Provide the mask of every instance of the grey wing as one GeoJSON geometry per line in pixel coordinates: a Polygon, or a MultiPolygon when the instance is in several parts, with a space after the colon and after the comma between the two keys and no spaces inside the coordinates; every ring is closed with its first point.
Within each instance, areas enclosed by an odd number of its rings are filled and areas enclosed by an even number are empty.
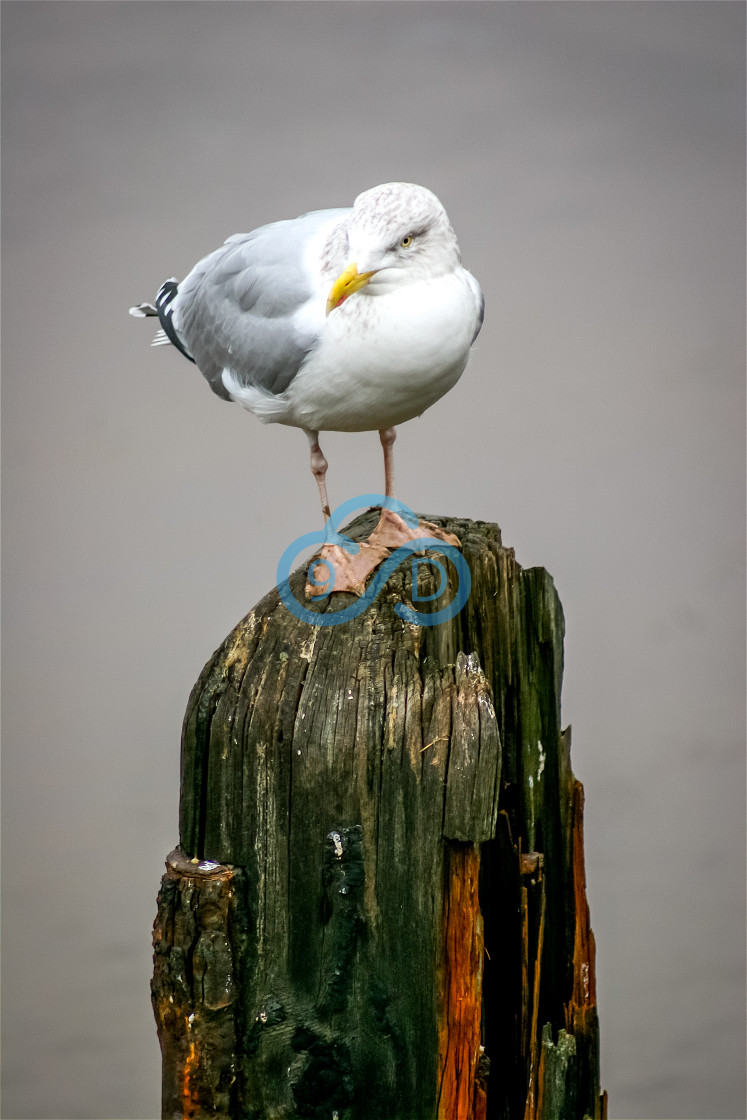
{"type": "Polygon", "coordinates": [[[222,380],[223,369],[229,368],[241,385],[256,386],[275,395],[284,393],[318,340],[318,331],[310,325],[301,326],[294,318],[301,307],[317,293],[304,266],[304,254],[310,240],[326,225],[332,226],[350,212],[346,209],[312,212],[296,219],[266,225],[246,235],[234,235],[219,249],[198,263],[181,284],[174,305],[174,324],[213,390],[224,399],[230,399],[222,380]]]}

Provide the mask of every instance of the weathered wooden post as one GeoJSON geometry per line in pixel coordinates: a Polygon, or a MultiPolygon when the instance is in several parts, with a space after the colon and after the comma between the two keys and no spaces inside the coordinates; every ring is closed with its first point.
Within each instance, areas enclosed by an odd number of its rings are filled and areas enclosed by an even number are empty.
{"type": "MultiPolygon", "coordinates": [[[[560,727],[563,615],[552,580],[543,569],[521,570],[493,524],[435,518],[460,537],[471,576],[470,598],[454,618],[429,627],[404,621],[395,609],[400,601],[436,611],[454,595],[458,572],[448,564],[451,592],[429,602],[422,597],[437,587],[435,570],[421,562],[399,568],[372,607],[340,626],[317,626],[292,614],[274,589],[243,619],[207,664],[188,702],[182,745],[180,849],[168,856],[155,927],[153,999],[163,1057],[163,1117],[281,1120],[571,1120],[602,1117],[593,943],[585,894],[582,821],[583,791],[570,770],[570,736],[560,727]]],[[[357,519],[353,537],[371,531],[374,514],[357,519]]],[[[297,599],[303,601],[303,572],[289,581],[297,599]]]]}

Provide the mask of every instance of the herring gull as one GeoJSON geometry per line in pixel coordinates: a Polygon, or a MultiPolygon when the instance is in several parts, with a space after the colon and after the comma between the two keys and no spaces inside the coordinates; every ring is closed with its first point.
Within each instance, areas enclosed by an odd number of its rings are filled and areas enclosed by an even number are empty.
{"type": "MultiPolygon", "coordinates": [[[[162,328],[153,344],[171,343],[196,364],[218,397],[239,403],[266,423],[280,423],[304,429],[310,444],[311,469],[318,486],[325,525],[331,525],[326,485],[327,462],[319,445],[319,431],[379,431],[384,454],[385,496],[394,499],[393,448],[397,426],[423,413],[454,386],[464,370],[483,321],[484,298],[477,280],[461,266],[460,249],[444,208],[432,191],[410,183],[387,183],[362,192],[351,207],[316,211],[229,237],[223,246],[201,260],[181,283],[166,280],[153,303],[129,309],[136,316],[158,316],[162,328]]],[[[362,594],[367,576],[399,545],[426,535],[459,545],[457,538],[424,521],[414,529],[386,505],[376,528],[354,556],[340,546],[331,530],[321,556],[333,568],[334,590],[362,594]]],[[[317,586],[309,594],[326,592],[317,586]]]]}

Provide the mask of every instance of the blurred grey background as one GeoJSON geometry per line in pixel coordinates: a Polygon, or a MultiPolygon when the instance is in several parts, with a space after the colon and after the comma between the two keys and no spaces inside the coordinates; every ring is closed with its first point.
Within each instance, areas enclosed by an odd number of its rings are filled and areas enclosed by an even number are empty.
{"type": "MultiPolygon", "coordinates": [[[[465,377],[447,398],[398,433],[399,496],[415,509],[498,521],[522,566],[545,565],[556,579],[567,621],[564,720],[573,724],[573,766],[585,789],[588,893],[596,940],[604,1079],[613,1118],[745,1117],[744,363],[744,5],[740,3],[198,3],[6,2],[2,4],[4,340],[3,1115],[20,1118],[146,1118],[158,1115],[160,1056],[149,1002],[150,930],[164,857],[177,840],[179,734],[189,691],[210,652],[273,582],[280,551],[317,523],[317,497],[301,432],[262,425],[237,406],[222,403],[178,353],[148,348],[153,331],[126,311],[235,232],[318,207],[349,204],[360,190],[395,178],[427,184],[442,198],[487,301],[485,326],[465,377]]],[[[326,436],[331,504],[382,485],[377,435],[326,436]]]]}

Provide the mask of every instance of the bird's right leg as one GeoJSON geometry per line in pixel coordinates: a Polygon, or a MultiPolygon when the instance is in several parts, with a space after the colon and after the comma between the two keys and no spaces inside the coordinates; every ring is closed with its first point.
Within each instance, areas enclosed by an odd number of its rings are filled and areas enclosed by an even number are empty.
{"type": "Polygon", "coordinates": [[[318,431],[305,430],[310,446],[310,460],[311,470],[317,483],[321,501],[323,517],[325,526],[331,515],[326,486],[326,474],[328,467],[328,463],[320,447],[318,436],[318,431]]]}
{"type": "Polygon", "coordinates": [[[318,486],[325,526],[325,542],[321,550],[319,561],[310,563],[309,568],[315,582],[307,578],[306,591],[307,598],[326,596],[331,583],[334,592],[351,592],[360,596],[364,594],[366,579],[390,553],[386,546],[372,547],[365,543],[359,546],[355,553],[350,553],[338,542],[342,539],[330,523],[330,510],[326,486],[327,461],[320,448],[317,431],[305,430],[310,446],[310,457],[311,469],[318,486]]]}

